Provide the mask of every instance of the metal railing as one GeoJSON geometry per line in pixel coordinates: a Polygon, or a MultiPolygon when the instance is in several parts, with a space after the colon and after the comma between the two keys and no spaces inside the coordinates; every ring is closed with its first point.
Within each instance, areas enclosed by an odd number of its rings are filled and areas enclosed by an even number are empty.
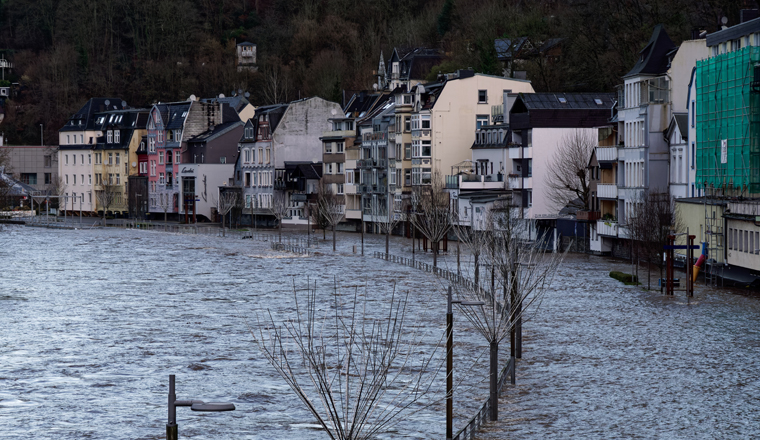
{"type": "Polygon", "coordinates": [[[309,256],[313,253],[311,250],[306,248],[291,244],[282,243],[276,242],[271,242],[271,249],[274,250],[285,251],[309,256]]]}

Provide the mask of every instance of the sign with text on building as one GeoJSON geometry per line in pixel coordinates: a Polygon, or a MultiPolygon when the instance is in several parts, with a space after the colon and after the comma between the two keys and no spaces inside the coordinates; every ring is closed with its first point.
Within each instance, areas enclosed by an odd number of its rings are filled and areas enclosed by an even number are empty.
{"type": "Polygon", "coordinates": [[[727,162],[727,139],[722,139],[721,142],[721,164],[726,164],[727,162]]]}

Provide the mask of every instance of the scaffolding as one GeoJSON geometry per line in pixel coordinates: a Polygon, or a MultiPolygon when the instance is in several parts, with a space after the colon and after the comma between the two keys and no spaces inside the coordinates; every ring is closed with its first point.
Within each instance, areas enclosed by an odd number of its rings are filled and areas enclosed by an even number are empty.
{"type": "MultiPolygon", "coordinates": [[[[720,189],[712,188],[707,188],[703,199],[705,216],[704,227],[704,240],[703,244],[706,248],[707,252],[707,259],[704,270],[705,283],[717,287],[719,283],[722,284],[725,265],[725,233],[723,212],[725,212],[725,201],[722,193],[720,189]]],[[[687,264],[694,264],[694,262],[690,262],[687,264]]]]}
{"type": "Polygon", "coordinates": [[[760,78],[755,74],[760,72],[760,47],[746,47],[740,50],[713,57],[697,62],[697,105],[696,114],[698,135],[696,149],[697,173],[696,180],[698,186],[705,190],[705,196],[712,187],[719,196],[727,195],[742,196],[760,193],[760,92],[760,78]]]}

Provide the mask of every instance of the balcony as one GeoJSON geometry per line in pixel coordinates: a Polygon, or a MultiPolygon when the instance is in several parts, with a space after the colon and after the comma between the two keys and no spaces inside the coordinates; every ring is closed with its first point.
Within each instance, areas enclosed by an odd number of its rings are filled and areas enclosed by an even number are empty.
{"type": "Polygon", "coordinates": [[[597,195],[599,198],[616,199],[618,198],[618,189],[616,184],[597,184],[597,195]]]}
{"type": "Polygon", "coordinates": [[[331,131],[326,131],[322,132],[322,137],[339,138],[356,137],[356,130],[333,130],[331,131]]]}
{"type": "Polygon", "coordinates": [[[604,236],[617,237],[618,235],[618,223],[615,221],[597,220],[597,233],[604,236]]]}
{"type": "Polygon", "coordinates": [[[590,222],[599,220],[601,216],[599,211],[577,211],[576,215],[576,219],[579,221],[588,221],[590,222]]]}
{"type": "Polygon", "coordinates": [[[377,160],[377,167],[382,168],[386,168],[387,166],[387,160],[385,159],[381,159],[377,160]]]}
{"type": "Polygon", "coordinates": [[[360,159],[362,160],[357,160],[356,164],[357,168],[363,169],[372,168],[373,166],[373,160],[371,159],[360,159]]]}
{"type": "Polygon", "coordinates": [[[596,147],[596,153],[597,161],[602,162],[614,162],[618,160],[618,147],[596,147]]]}
{"type": "Polygon", "coordinates": [[[522,179],[521,175],[517,174],[509,174],[508,177],[509,188],[512,189],[522,189],[522,179]]]}
{"type": "Polygon", "coordinates": [[[446,188],[449,189],[473,190],[482,189],[505,189],[505,184],[503,180],[498,178],[498,175],[460,174],[462,175],[446,176],[446,188]]]}

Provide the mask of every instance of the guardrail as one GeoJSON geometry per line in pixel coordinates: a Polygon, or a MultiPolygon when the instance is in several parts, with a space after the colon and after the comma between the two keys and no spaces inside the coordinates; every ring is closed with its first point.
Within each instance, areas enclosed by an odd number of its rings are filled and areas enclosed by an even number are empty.
{"type": "Polygon", "coordinates": [[[271,250],[277,250],[290,252],[300,254],[310,256],[313,252],[309,249],[294,245],[290,244],[275,242],[271,242],[271,250]]]}
{"type": "Polygon", "coordinates": [[[450,271],[436,267],[430,264],[408,258],[380,252],[373,252],[373,257],[387,261],[405,265],[406,266],[432,273],[442,278],[462,286],[466,289],[473,290],[481,290],[483,293],[488,294],[482,287],[477,285],[470,279],[462,276],[450,271]]]}

